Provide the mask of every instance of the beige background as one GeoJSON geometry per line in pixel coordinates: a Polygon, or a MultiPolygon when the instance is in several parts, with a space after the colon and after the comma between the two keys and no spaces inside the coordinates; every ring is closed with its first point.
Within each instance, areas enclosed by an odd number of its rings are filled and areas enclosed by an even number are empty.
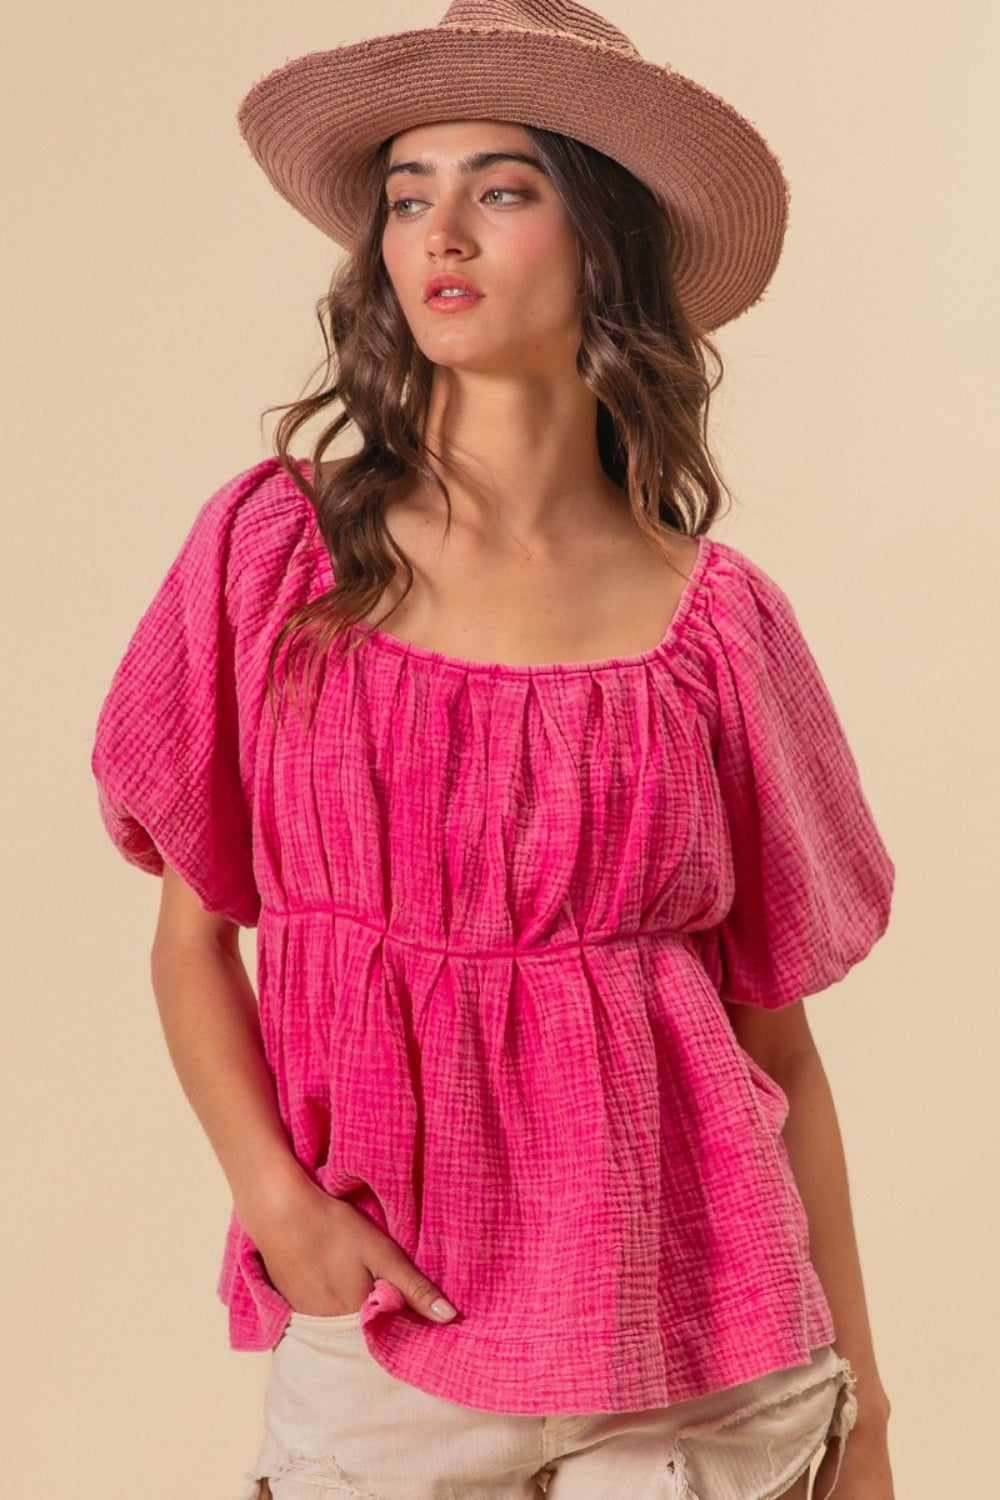
{"type": "MultiPolygon", "coordinates": [[[[236,134],[233,111],[254,79],[296,53],[439,18],[438,7],[289,0],[271,7],[228,0],[21,5],[5,26],[4,439],[4,966],[4,1480],[7,1493],[219,1500],[236,1495],[255,1448],[266,1357],[231,1353],[214,1288],[227,1210],[226,1187],[170,1072],[149,989],[146,959],[159,887],[117,857],[99,826],[88,764],[94,718],[124,644],[202,502],[224,479],[264,455],[258,412],[298,392],[320,349],[311,311],[332,266],[332,248],[271,191],[236,134]]],[[[793,182],[793,217],[784,259],[766,301],[720,337],[730,374],[715,419],[720,456],[739,503],[717,532],[771,570],[789,593],[833,692],[899,873],[892,928],[866,963],[808,1008],[839,1100],[880,1359],[895,1406],[893,1437],[900,1500],[985,1494],[996,1473],[997,1194],[997,766],[996,120],[988,107],[996,48],[985,4],[674,0],[665,13],[634,0],[606,0],[608,12],[644,51],[729,96],[774,142],[793,182]]]]}

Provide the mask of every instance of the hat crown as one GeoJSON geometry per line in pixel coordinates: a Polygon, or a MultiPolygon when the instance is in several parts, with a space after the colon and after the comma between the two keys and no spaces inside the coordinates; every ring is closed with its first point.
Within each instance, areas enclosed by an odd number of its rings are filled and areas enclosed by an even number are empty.
{"type": "Polygon", "coordinates": [[[570,0],[453,0],[439,24],[444,27],[490,30],[500,29],[572,35],[582,40],[611,46],[632,56],[639,56],[628,37],[603,17],[570,0]]]}

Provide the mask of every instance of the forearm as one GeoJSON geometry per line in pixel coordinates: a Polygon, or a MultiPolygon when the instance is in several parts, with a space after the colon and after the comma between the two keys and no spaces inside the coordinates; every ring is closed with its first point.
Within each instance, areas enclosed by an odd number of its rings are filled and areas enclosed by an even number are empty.
{"type": "Polygon", "coordinates": [[[294,1157],[278,1109],[272,1078],[265,1059],[254,994],[234,937],[172,937],[154,945],[151,963],[153,986],[170,1055],[185,1093],[205,1131],[229,1183],[239,1217],[250,1233],[258,1209],[281,1193],[301,1187],[306,1176],[294,1157]]]}
{"type": "Polygon", "coordinates": [[[791,1061],[775,1075],[789,1098],[790,1112],[783,1134],[792,1168],[808,1218],[812,1260],[833,1314],[838,1352],[849,1360],[858,1377],[859,1424],[884,1425],[888,1418],[889,1404],[877,1367],[851,1207],[845,1155],[833,1098],[821,1059],[813,1048],[791,1061]]]}

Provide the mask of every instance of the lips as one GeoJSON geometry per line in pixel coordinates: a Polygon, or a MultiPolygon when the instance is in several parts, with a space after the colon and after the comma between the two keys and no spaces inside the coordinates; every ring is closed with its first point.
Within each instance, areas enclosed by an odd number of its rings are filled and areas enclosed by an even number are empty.
{"type": "Polygon", "coordinates": [[[427,302],[440,300],[446,303],[452,301],[460,303],[469,298],[478,300],[485,294],[469,280],[457,275],[441,274],[431,279],[425,287],[424,298],[427,302]],[[448,291],[464,293],[462,297],[451,296],[442,298],[441,294],[448,291]]]}

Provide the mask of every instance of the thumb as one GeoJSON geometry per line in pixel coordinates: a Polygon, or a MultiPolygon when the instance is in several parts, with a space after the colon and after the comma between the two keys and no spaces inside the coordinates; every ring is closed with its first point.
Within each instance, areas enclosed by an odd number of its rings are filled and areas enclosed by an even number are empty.
{"type": "Polygon", "coordinates": [[[397,1287],[411,1307],[423,1316],[429,1317],[436,1322],[447,1322],[456,1316],[456,1310],[447,1300],[439,1289],[413,1265],[401,1250],[395,1255],[386,1256],[378,1269],[370,1267],[371,1274],[383,1277],[397,1287]]]}

